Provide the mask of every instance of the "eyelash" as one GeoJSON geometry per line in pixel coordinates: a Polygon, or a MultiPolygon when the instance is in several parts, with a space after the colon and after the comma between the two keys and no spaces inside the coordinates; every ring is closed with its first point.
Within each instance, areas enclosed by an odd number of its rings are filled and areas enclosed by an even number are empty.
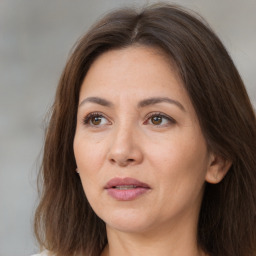
{"type": "MultiPolygon", "coordinates": [[[[94,113],[89,113],[88,115],[83,118],[83,124],[86,125],[91,125],[90,123],[89,123],[93,117],[102,117],[106,118],[102,113],[98,112],[92,112],[94,113]]],[[[92,125],[93,126],[96,127],[96,125],[92,125]]]]}
{"type": "MultiPolygon", "coordinates": [[[[146,124],[151,118],[155,116],[164,119],[168,120],[171,124],[175,124],[177,122],[174,119],[169,116],[164,114],[160,112],[154,112],[147,115],[146,120],[143,124],[146,124]]],[[[96,128],[98,126],[96,125],[90,124],[91,119],[95,117],[99,117],[107,119],[102,113],[98,112],[93,112],[91,113],[90,113],[86,116],[83,119],[83,124],[87,126],[92,126],[96,128]]],[[[167,125],[158,125],[150,124],[152,125],[158,127],[156,126],[160,126],[162,127],[167,125]]]]}
{"type": "MultiPolygon", "coordinates": [[[[155,117],[160,117],[160,118],[168,120],[169,123],[174,124],[177,122],[171,117],[167,115],[160,112],[152,112],[154,113],[149,113],[151,114],[147,115],[146,120],[147,123],[151,118],[157,116],[155,117]]],[[[167,125],[156,125],[152,124],[152,125],[156,126],[160,126],[162,127],[167,125]]]]}

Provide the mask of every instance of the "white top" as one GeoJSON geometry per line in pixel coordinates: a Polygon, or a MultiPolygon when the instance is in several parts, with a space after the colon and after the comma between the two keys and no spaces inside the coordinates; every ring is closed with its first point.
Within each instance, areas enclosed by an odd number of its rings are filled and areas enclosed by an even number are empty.
{"type": "Polygon", "coordinates": [[[35,254],[30,256],[48,256],[47,252],[45,251],[43,252],[39,253],[41,254],[35,254]]]}

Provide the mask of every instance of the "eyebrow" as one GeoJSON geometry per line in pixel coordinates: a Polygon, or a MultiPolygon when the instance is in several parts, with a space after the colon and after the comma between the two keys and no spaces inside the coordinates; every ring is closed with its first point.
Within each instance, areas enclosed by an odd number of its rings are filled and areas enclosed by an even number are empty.
{"type": "MultiPolygon", "coordinates": [[[[178,107],[183,111],[186,111],[184,107],[180,102],[170,98],[166,97],[153,97],[151,98],[145,99],[139,102],[137,105],[138,108],[142,108],[147,106],[156,104],[164,102],[176,105],[178,107]]],[[[98,104],[102,106],[109,107],[113,107],[114,105],[113,103],[105,99],[98,97],[89,97],[82,100],[83,101],[79,104],[79,108],[80,107],[86,103],[89,102],[98,104]]]]}
{"type": "Polygon", "coordinates": [[[85,98],[79,105],[79,107],[80,107],[86,103],[89,102],[98,104],[104,106],[109,107],[113,107],[113,103],[112,103],[109,101],[105,99],[98,97],[87,97],[89,98],[85,98]]]}
{"type": "Polygon", "coordinates": [[[166,97],[151,97],[153,98],[146,99],[139,102],[138,105],[139,108],[145,107],[150,105],[154,105],[155,104],[164,102],[176,105],[178,107],[183,111],[186,111],[184,107],[180,102],[170,98],[166,97]]]}

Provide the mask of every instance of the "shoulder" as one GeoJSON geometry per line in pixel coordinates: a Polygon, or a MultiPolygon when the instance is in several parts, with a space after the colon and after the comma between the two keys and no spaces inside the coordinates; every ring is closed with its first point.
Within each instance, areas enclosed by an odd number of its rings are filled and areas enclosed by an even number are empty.
{"type": "Polygon", "coordinates": [[[44,251],[38,254],[30,255],[33,256],[52,256],[46,251],[44,251]]]}

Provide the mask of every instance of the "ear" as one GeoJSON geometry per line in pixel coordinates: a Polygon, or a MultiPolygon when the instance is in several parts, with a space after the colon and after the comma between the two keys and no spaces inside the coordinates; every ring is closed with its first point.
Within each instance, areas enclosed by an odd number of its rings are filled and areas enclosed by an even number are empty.
{"type": "Polygon", "coordinates": [[[214,184],[216,184],[222,181],[222,180],[225,176],[230,168],[232,164],[233,163],[229,160],[225,159],[222,157],[211,153],[209,159],[209,163],[205,179],[208,182],[214,184]]]}

